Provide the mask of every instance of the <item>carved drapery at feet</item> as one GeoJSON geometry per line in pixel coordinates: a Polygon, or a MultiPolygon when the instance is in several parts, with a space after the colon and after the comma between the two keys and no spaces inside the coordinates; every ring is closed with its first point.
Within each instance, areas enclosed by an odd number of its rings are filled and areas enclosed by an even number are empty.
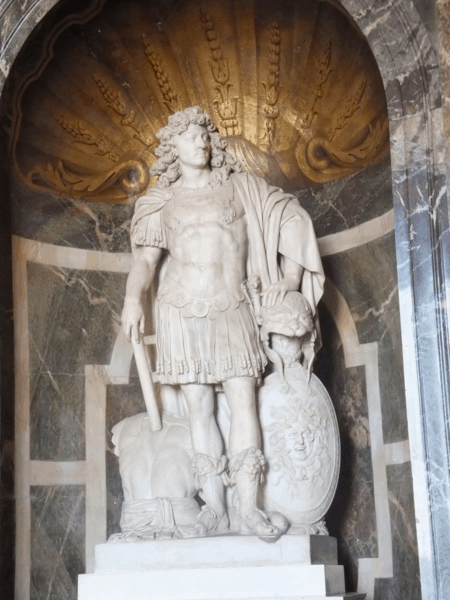
{"type": "Polygon", "coordinates": [[[126,501],[122,504],[121,518],[120,522],[121,532],[111,535],[108,541],[113,543],[151,540],[156,539],[167,539],[191,537],[192,526],[184,524],[195,519],[199,509],[194,497],[185,498],[165,498],[141,499],[126,501]]]}

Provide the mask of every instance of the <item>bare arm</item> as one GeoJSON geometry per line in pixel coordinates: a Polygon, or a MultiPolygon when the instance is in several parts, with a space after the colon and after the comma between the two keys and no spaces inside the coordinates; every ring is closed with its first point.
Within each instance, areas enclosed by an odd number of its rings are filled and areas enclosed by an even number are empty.
{"type": "Polygon", "coordinates": [[[299,289],[304,269],[302,266],[296,263],[285,256],[282,256],[283,278],[279,281],[270,285],[263,295],[262,302],[263,306],[270,308],[278,302],[282,302],[285,296],[288,291],[296,291],[299,289]]]}
{"type": "Polygon", "coordinates": [[[140,340],[140,334],[144,334],[145,322],[145,315],[143,299],[143,295],[149,288],[154,278],[155,270],[161,256],[162,250],[158,248],[147,246],[142,246],[137,249],[131,270],[128,277],[124,307],[122,314],[122,325],[129,341],[131,341],[132,335],[138,344],[140,340]]]}

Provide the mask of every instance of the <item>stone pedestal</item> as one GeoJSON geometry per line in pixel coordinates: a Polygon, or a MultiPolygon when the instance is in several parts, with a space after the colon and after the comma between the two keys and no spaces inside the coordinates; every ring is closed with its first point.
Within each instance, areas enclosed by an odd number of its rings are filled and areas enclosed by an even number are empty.
{"type": "Polygon", "coordinates": [[[363,600],[365,594],[345,594],[343,567],[337,564],[337,547],[335,539],[325,536],[283,536],[275,543],[265,542],[254,536],[230,536],[113,544],[104,544],[96,546],[96,562],[94,575],[79,575],[79,600],[142,600],[249,600],[323,600],[327,598],[363,600]]]}

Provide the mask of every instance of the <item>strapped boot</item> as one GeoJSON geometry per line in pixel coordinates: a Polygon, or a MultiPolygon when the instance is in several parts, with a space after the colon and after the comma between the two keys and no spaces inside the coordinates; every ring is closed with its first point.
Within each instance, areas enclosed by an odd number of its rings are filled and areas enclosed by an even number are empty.
{"type": "Polygon", "coordinates": [[[248,535],[256,535],[259,537],[271,538],[278,537],[281,533],[280,529],[270,523],[265,513],[257,507],[257,499],[258,487],[264,480],[264,473],[265,460],[262,452],[254,447],[250,447],[234,457],[230,460],[229,465],[230,485],[236,484],[239,501],[239,508],[241,520],[241,533],[248,535]]]}
{"type": "Polygon", "coordinates": [[[197,535],[204,535],[210,532],[222,533],[229,530],[229,522],[225,507],[225,486],[228,482],[228,478],[226,472],[227,461],[225,455],[220,459],[216,459],[205,454],[197,453],[192,460],[192,468],[196,485],[201,492],[201,496],[205,503],[201,510],[194,528],[197,535]]]}

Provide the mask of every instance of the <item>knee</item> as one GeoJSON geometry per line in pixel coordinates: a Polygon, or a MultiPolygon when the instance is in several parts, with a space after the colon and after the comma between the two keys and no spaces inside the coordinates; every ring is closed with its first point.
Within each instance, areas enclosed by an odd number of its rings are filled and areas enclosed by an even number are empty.
{"type": "Polygon", "coordinates": [[[254,412],[256,408],[256,395],[255,391],[256,383],[255,378],[235,378],[224,382],[224,388],[226,397],[232,412],[254,412]]]}
{"type": "Polygon", "coordinates": [[[256,402],[254,394],[243,394],[235,404],[235,408],[236,412],[243,413],[251,413],[255,412],[256,408],[256,402]]]}
{"type": "Polygon", "coordinates": [[[203,398],[199,395],[192,394],[187,398],[187,402],[189,413],[191,418],[198,419],[208,419],[212,417],[214,413],[214,404],[207,399],[203,398]]]}
{"type": "Polygon", "coordinates": [[[187,385],[182,389],[187,403],[190,416],[199,419],[210,418],[214,412],[214,399],[213,395],[209,389],[205,389],[206,386],[187,385]]]}
{"type": "Polygon", "coordinates": [[[209,403],[202,400],[198,400],[198,401],[188,404],[189,410],[191,417],[197,420],[207,420],[213,417],[214,413],[214,406],[209,403]]]}

